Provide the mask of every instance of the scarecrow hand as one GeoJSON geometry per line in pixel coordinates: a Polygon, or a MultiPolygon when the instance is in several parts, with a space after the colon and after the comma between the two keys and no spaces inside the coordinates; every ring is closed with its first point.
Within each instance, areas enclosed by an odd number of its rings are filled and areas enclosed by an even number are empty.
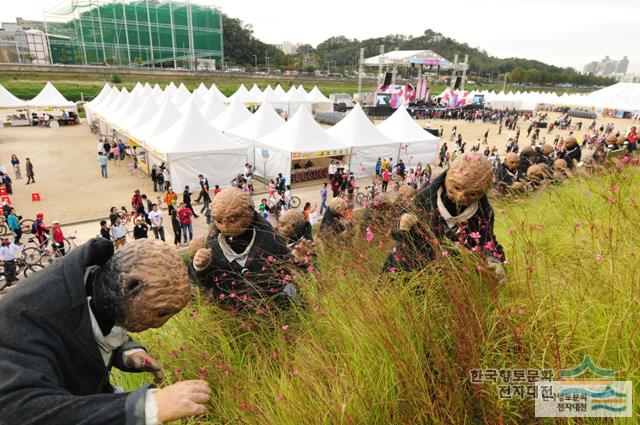
{"type": "Polygon", "coordinates": [[[152,395],[156,401],[158,409],[158,422],[165,423],[187,417],[204,414],[206,410],[205,404],[209,401],[211,391],[207,382],[200,380],[189,380],[174,384],[153,392],[152,395]]]}
{"type": "Polygon", "coordinates": [[[410,213],[406,213],[401,216],[399,223],[399,228],[397,228],[401,231],[409,231],[413,229],[417,224],[418,223],[418,219],[414,214],[410,213]]]}
{"type": "Polygon", "coordinates": [[[492,270],[496,280],[500,283],[505,283],[507,278],[505,269],[502,263],[500,262],[489,259],[487,262],[488,269],[492,270]]]}
{"type": "Polygon", "coordinates": [[[196,253],[194,257],[193,262],[194,267],[197,271],[201,271],[209,265],[211,258],[212,250],[209,248],[200,248],[196,253]]]}
{"type": "Polygon", "coordinates": [[[145,351],[142,350],[134,352],[126,357],[125,362],[126,366],[134,370],[154,373],[154,382],[158,383],[162,382],[164,376],[159,362],[152,357],[145,351]]]}
{"type": "Polygon", "coordinates": [[[315,246],[314,242],[306,239],[302,239],[295,247],[293,250],[293,253],[296,260],[301,261],[306,257],[310,257],[313,253],[315,246]]]}

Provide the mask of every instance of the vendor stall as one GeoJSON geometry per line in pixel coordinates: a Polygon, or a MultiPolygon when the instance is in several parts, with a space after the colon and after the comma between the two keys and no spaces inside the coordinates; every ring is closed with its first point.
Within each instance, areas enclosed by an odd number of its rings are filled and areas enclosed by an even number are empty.
{"type": "Polygon", "coordinates": [[[73,102],[69,101],[48,81],[45,86],[37,96],[27,102],[28,109],[30,115],[36,114],[36,116],[49,115],[55,118],[59,118],[66,112],[67,115],[73,113],[77,118],[78,110],[77,105],[73,102]]]}
{"type": "Polygon", "coordinates": [[[16,97],[1,85],[0,86],[0,123],[8,123],[14,126],[29,125],[29,121],[27,107],[27,103],[16,97]]]}

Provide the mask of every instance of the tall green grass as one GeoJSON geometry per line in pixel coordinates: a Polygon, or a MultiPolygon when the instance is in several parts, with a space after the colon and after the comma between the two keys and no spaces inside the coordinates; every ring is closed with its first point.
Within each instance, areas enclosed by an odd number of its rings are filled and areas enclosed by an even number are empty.
{"type": "MultiPolygon", "coordinates": [[[[619,380],[633,380],[636,418],[611,420],[593,418],[579,420],[581,424],[635,424],[640,410],[640,299],[638,209],[640,174],[633,168],[595,178],[576,179],[517,200],[494,200],[497,234],[506,251],[508,280],[504,285],[483,278],[471,253],[444,256],[420,273],[381,275],[379,271],[390,246],[390,237],[378,233],[370,243],[357,238],[347,246],[320,250],[315,271],[298,278],[305,305],[281,315],[265,316],[230,315],[200,297],[164,327],[137,336],[164,365],[168,384],[181,379],[202,378],[208,380],[214,390],[208,415],[183,423],[318,424],[571,424],[578,420],[534,418],[534,402],[529,399],[500,400],[494,384],[470,384],[470,368],[571,368],[588,353],[599,367],[615,369],[619,380]]],[[[130,389],[151,380],[151,376],[116,373],[115,382],[130,389]]]]}

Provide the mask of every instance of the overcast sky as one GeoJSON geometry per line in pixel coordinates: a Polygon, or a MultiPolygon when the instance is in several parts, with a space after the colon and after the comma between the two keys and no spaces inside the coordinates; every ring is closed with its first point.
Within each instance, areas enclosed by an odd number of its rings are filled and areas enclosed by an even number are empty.
{"type": "MultiPolygon", "coordinates": [[[[314,45],[333,35],[340,35],[361,39],[392,34],[420,35],[427,27],[475,47],[481,47],[491,54],[500,57],[521,57],[539,60],[561,66],[571,66],[579,70],[588,62],[602,59],[606,54],[615,60],[627,55],[631,62],[629,72],[640,73],[640,52],[633,49],[640,26],[640,0],[481,0],[436,1],[416,0],[326,0],[314,1],[292,0],[200,0],[197,3],[218,5],[227,14],[252,25],[257,37],[268,43],[278,43],[283,41],[302,42],[314,45]]],[[[65,0],[1,0],[0,21],[14,21],[16,16],[42,20],[42,8],[65,0]]]]}

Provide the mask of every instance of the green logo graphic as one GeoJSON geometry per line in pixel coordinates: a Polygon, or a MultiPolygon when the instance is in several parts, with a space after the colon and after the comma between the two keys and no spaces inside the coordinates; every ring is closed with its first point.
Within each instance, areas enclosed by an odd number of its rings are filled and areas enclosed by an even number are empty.
{"type": "Polygon", "coordinates": [[[602,377],[606,377],[615,378],[615,371],[611,369],[603,369],[596,366],[592,360],[590,355],[584,355],[583,360],[581,364],[571,369],[562,369],[560,373],[561,378],[574,378],[579,376],[588,370],[593,374],[602,377]]]}

